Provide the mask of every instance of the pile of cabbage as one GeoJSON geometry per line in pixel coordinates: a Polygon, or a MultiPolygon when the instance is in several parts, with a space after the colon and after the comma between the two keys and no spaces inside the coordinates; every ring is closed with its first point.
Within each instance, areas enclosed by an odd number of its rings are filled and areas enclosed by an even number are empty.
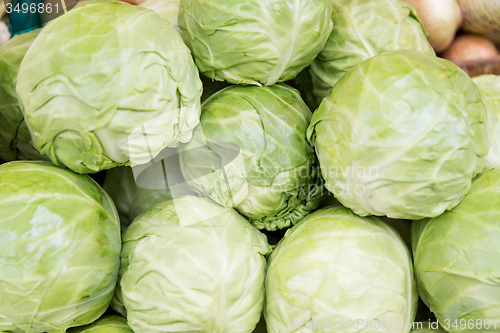
{"type": "Polygon", "coordinates": [[[416,11],[403,0],[146,0],[134,5],[116,0],[85,0],[35,30],[15,35],[0,49],[0,332],[140,333],[201,332],[205,333],[370,332],[500,332],[500,79],[492,74],[471,78],[457,66],[435,55],[416,11]]]}

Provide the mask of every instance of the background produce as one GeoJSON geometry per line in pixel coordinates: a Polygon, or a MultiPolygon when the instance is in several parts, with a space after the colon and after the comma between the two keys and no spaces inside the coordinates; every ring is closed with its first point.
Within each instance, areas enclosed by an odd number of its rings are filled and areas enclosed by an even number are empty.
{"type": "Polygon", "coordinates": [[[180,147],[180,160],[181,170],[187,182],[193,185],[197,192],[206,195],[225,207],[234,207],[260,229],[274,230],[288,227],[295,224],[310,212],[317,208],[324,196],[314,151],[307,141],[306,132],[311,116],[311,112],[302,100],[298,91],[284,84],[280,84],[269,87],[252,87],[231,86],[216,93],[204,102],[199,126],[195,129],[192,141],[180,147]]]}
{"type": "Polygon", "coordinates": [[[500,24],[500,1],[496,0],[443,0],[439,1],[421,0],[404,0],[415,8],[421,18],[428,33],[428,39],[438,54],[446,59],[454,62],[467,72],[471,76],[477,76],[483,74],[500,74],[500,57],[497,47],[500,42],[500,24]],[[456,36],[455,40],[451,42],[450,37],[456,36]]]}
{"type": "Polygon", "coordinates": [[[0,45],[4,44],[8,41],[11,36],[11,35],[6,24],[4,22],[0,21],[0,45]]]}
{"type": "Polygon", "coordinates": [[[8,0],[0,2],[0,333],[56,333],[199,332],[207,333],[444,332],[500,332],[500,299],[496,269],[498,217],[498,97],[500,6],[499,0],[278,0],[125,0],[65,0],[65,10],[61,0],[8,0]]]}
{"type": "Polygon", "coordinates": [[[462,22],[462,16],[461,9],[457,1],[458,0],[443,0],[439,1],[425,0],[404,0],[414,8],[420,17],[427,34],[428,41],[436,52],[442,52],[448,48],[452,42],[458,29],[462,22]]]}
{"type": "Polygon", "coordinates": [[[442,55],[443,58],[458,64],[463,64],[469,62],[488,61],[500,55],[494,43],[485,37],[474,35],[464,34],[459,36],[458,36],[446,51],[442,55]]]}
{"type": "Polygon", "coordinates": [[[463,29],[468,32],[486,36],[496,43],[500,43],[500,27],[498,24],[500,17],[500,4],[498,0],[485,0],[481,1],[475,0],[459,0],[459,4],[461,5],[463,12],[463,29]]]}

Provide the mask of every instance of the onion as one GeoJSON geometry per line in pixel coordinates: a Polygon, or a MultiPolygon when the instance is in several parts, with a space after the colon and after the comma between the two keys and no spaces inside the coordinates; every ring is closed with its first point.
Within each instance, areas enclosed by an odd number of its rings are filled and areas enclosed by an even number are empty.
{"type": "Polygon", "coordinates": [[[500,44],[500,0],[458,0],[463,10],[463,29],[469,32],[482,35],[487,37],[497,44],[500,44]]]}
{"type": "Polygon", "coordinates": [[[6,24],[2,21],[0,21],[0,45],[4,44],[5,43],[10,39],[11,35],[9,29],[6,24]]]}
{"type": "Polygon", "coordinates": [[[460,7],[457,0],[404,0],[414,7],[428,34],[427,38],[434,49],[438,53],[447,49],[452,42],[457,30],[460,26],[462,19],[460,7]]]}
{"type": "Polygon", "coordinates": [[[457,37],[450,47],[441,55],[444,58],[455,63],[461,64],[473,62],[487,61],[497,57],[499,53],[494,43],[485,37],[473,35],[462,35],[457,37]]]}

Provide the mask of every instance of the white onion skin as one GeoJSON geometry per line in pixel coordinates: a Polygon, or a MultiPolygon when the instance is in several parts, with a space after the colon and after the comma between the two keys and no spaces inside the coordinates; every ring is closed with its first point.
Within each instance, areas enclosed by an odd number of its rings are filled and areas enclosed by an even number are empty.
{"type": "Polygon", "coordinates": [[[498,50],[493,42],[484,37],[475,35],[462,35],[457,37],[450,47],[440,56],[445,59],[460,64],[479,62],[492,60],[500,55],[498,50]]]}
{"type": "Polygon", "coordinates": [[[460,26],[462,21],[462,16],[460,7],[457,0],[404,0],[413,7],[414,7],[428,34],[427,38],[437,54],[447,49],[454,39],[456,32],[460,26]]]}
{"type": "Polygon", "coordinates": [[[458,0],[463,12],[463,22],[462,27],[465,31],[485,36],[492,40],[496,45],[500,44],[500,0],[458,0]]]}
{"type": "Polygon", "coordinates": [[[1,21],[0,22],[0,45],[4,44],[5,43],[10,39],[11,35],[9,29],[5,23],[1,21]]]}

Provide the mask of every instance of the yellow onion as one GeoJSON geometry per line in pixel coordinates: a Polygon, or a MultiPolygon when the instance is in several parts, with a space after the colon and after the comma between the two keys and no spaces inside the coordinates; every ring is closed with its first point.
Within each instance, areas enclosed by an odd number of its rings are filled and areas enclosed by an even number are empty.
{"type": "Polygon", "coordinates": [[[497,44],[500,44],[500,0],[458,0],[463,11],[463,23],[462,28],[466,31],[477,34],[482,35],[487,37],[497,44]]]}
{"type": "Polygon", "coordinates": [[[4,1],[3,1],[1,2],[0,3],[0,20],[4,18],[6,15],[6,9],[4,1]]]}
{"type": "Polygon", "coordinates": [[[475,62],[488,61],[493,59],[500,55],[494,43],[485,37],[474,35],[462,35],[457,37],[450,47],[441,55],[444,58],[455,63],[460,64],[475,62]]]}
{"type": "Polygon", "coordinates": [[[457,0],[404,0],[413,7],[414,7],[428,34],[427,38],[434,49],[438,53],[447,49],[452,42],[456,33],[462,21],[461,11],[457,0]]]}

